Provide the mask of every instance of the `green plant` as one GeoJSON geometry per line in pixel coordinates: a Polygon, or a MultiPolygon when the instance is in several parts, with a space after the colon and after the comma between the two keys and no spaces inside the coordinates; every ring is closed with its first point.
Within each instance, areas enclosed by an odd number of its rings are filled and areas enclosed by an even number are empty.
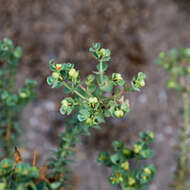
{"type": "Polygon", "coordinates": [[[22,131],[18,122],[20,113],[27,104],[33,99],[34,95],[34,90],[36,85],[35,81],[27,79],[23,87],[17,90],[15,94],[15,76],[18,64],[19,64],[19,60],[22,54],[21,47],[15,47],[12,41],[6,38],[0,42],[0,144],[4,151],[3,155],[11,158],[13,150],[12,152],[14,146],[18,144],[18,137],[22,131]]]}
{"type": "Polygon", "coordinates": [[[37,168],[36,163],[36,153],[34,152],[33,162],[32,165],[24,162],[20,154],[19,149],[15,148],[14,156],[15,160],[4,158],[6,159],[1,160],[0,165],[0,189],[3,190],[53,190],[57,189],[55,184],[50,184],[49,180],[46,177],[47,173],[47,169],[46,166],[44,166],[37,168]]]}
{"type": "MultiPolygon", "coordinates": [[[[80,135],[90,135],[89,128],[101,129],[100,124],[105,122],[106,117],[120,118],[124,117],[127,112],[129,112],[129,104],[128,100],[124,100],[124,93],[132,91],[139,91],[145,84],[145,75],[141,72],[134,76],[130,84],[127,84],[120,73],[114,73],[110,76],[106,75],[105,72],[109,65],[105,63],[110,60],[110,49],[105,49],[100,47],[100,43],[95,43],[89,50],[92,54],[94,58],[98,61],[98,65],[96,67],[97,71],[93,71],[93,73],[87,76],[83,83],[80,78],[79,72],[71,63],[57,64],[54,60],[50,60],[49,65],[52,74],[47,79],[48,84],[52,86],[52,88],[58,88],[63,87],[63,92],[72,94],[73,95],[63,99],[61,102],[60,112],[64,115],[71,115],[67,120],[65,132],[61,134],[57,151],[53,153],[55,156],[48,164],[50,171],[50,177],[53,177],[63,187],[66,183],[66,177],[69,171],[68,165],[72,163],[74,154],[73,150],[77,141],[79,141],[80,135]]],[[[142,149],[148,151],[145,141],[142,149]]],[[[135,185],[135,189],[140,189],[140,183],[137,188],[135,185]]],[[[124,184],[121,188],[126,189],[124,184]]],[[[154,173],[152,168],[152,174],[154,173]]]]}
{"type": "Polygon", "coordinates": [[[190,116],[189,107],[189,103],[190,85],[188,81],[189,81],[190,71],[190,49],[178,48],[180,49],[173,49],[167,53],[161,52],[158,59],[157,59],[156,63],[163,67],[169,74],[169,78],[166,83],[166,87],[168,88],[172,88],[180,92],[181,100],[183,105],[182,112],[183,117],[182,118],[181,124],[179,124],[179,129],[180,131],[178,140],[179,146],[178,148],[179,150],[178,158],[177,163],[177,167],[175,173],[174,182],[172,186],[172,189],[179,190],[187,189],[188,188],[186,182],[187,182],[188,172],[188,156],[189,150],[188,146],[189,136],[190,124],[189,120],[190,116]]]}
{"type": "MultiPolygon", "coordinates": [[[[110,51],[107,49],[101,48],[99,43],[94,43],[90,51],[98,62],[97,71],[92,72],[96,75],[91,74],[87,76],[83,83],[80,79],[79,73],[71,63],[57,64],[54,60],[50,60],[49,65],[52,74],[47,79],[48,84],[55,88],[63,87],[63,93],[68,93],[71,95],[61,100],[60,113],[63,115],[70,115],[65,119],[66,127],[65,131],[59,135],[59,143],[57,149],[47,163],[47,166],[41,167],[36,167],[36,154],[34,154],[32,165],[23,162],[19,151],[16,147],[14,154],[15,158],[13,161],[10,159],[3,159],[0,163],[0,186],[2,190],[63,190],[70,179],[70,173],[71,171],[69,166],[74,162],[75,144],[80,141],[80,135],[90,135],[90,129],[92,128],[101,129],[100,125],[104,122],[106,117],[121,118],[129,111],[129,104],[128,100],[124,100],[124,93],[132,91],[139,91],[145,84],[145,74],[140,72],[133,78],[130,84],[127,84],[119,73],[113,73],[110,77],[104,73],[107,69],[107,65],[106,62],[110,60],[110,51]]],[[[118,172],[120,182],[123,177],[123,182],[121,185],[123,190],[139,190],[145,187],[145,186],[153,177],[155,170],[152,165],[143,165],[139,168],[138,160],[146,159],[152,157],[152,151],[147,147],[148,143],[152,141],[154,136],[152,132],[149,131],[144,133],[140,133],[141,140],[134,144],[132,149],[125,148],[122,142],[115,141],[113,144],[116,153],[110,156],[106,153],[100,154],[98,161],[103,161],[102,156],[106,155],[109,162],[109,166],[112,166],[113,172],[118,172]],[[135,160],[136,162],[135,166],[129,166],[128,160],[135,160]],[[120,176],[120,170],[123,176],[120,176]]],[[[111,181],[114,182],[114,176],[112,176],[111,181]]]]}
{"type": "Polygon", "coordinates": [[[153,141],[154,135],[151,131],[146,131],[148,132],[140,132],[139,135],[141,139],[141,141],[136,142],[132,147],[131,149],[127,147],[125,147],[123,142],[121,141],[114,141],[113,144],[114,149],[115,153],[111,155],[109,153],[105,152],[99,154],[98,158],[98,162],[102,162],[105,166],[109,167],[113,170],[109,178],[111,184],[114,185],[120,184],[123,190],[137,190],[144,189],[153,177],[155,172],[155,169],[153,165],[149,165],[145,164],[143,165],[139,168],[137,167],[140,160],[145,160],[152,157],[153,153],[148,147],[148,144],[153,141]],[[135,162],[134,167],[130,162],[131,160],[135,160],[135,162]]]}

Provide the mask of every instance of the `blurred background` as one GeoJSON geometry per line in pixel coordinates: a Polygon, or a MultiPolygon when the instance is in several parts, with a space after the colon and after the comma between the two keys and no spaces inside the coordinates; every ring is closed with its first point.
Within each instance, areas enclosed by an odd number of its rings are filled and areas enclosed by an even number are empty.
{"type": "Polygon", "coordinates": [[[60,100],[64,97],[60,89],[51,89],[45,81],[49,73],[48,64],[49,58],[55,58],[59,63],[68,62],[74,63],[82,76],[88,75],[97,64],[87,51],[93,42],[101,42],[102,46],[111,50],[112,56],[108,73],[121,72],[124,78],[130,80],[137,72],[142,71],[147,75],[147,85],[141,92],[128,94],[131,106],[131,111],[124,119],[108,120],[101,130],[92,130],[92,137],[83,137],[83,144],[77,146],[76,162],[73,167],[74,174],[73,190],[113,190],[107,179],[109,170],[96,163],[97,153],[101,151],[112,151],[111,144],[113,140],[123,139],[127,145],[136,139],[139,131],[149,129],[153,130],[157,136],[152,148],[156,151],[152,161],[156,165],[157,173],[153,182],[148,190],[167,190],[172,172],[175,168],[175,152],[172,148],[176,143],[175,139],[178,125],[178,110],[181,101],[176,101],[179,95],[173,91],[166,92],[164,88],[164,81],[167,77],[163,70],[154,65],[154,60],[160,51],[168,50],[174,47],[188,47],[190,43],[190,0],[184,0],[90,0],[0,0],[0,39],[7,37],[11,38],[15,44],[21,46],[23,50],[23,55],[17,76],[17,86],[22,85],[25,78],[35,79],[38,83],[37,92],[37,98],[24,111],[22,115],[22,125],[25,130],[22,140],[26,142],[24,154],[26,158],[30,160],[33,149],[38,151],[38,162],[43,163],[57,144],[57,135],[64,129],[64,119],[58,112],[60,100]]]}

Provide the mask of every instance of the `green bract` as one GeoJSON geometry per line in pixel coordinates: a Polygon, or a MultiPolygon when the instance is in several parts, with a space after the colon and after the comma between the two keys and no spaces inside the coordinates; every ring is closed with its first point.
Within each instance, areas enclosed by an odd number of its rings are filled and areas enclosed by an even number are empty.
{"type": "Polygon", "coordinates": [[[119,86],[121,86],[125,84],[125,83],[121,75],[122,74],[117,73],[113,73],[112,76],[112,80],[114,85],[119,86]]]}
{"type": "Polygon", "coordinates": [[[25,82],[24,86],[16,91],[14,87],[15,81],[15,76],[18,64],[19,64],[19,59],[22,54],[21,47],[15,47],[12,41],[6,38],[0,41],[0,142],[4,152],[3,154],[9,157],[12,155],[13,146],[18,144],[18,137],[22,131],[18,123],[20,113],[27,104],[33,99],[34,95],[34,90],[36,85],[35,81],[27,79],[25,82]]]}
{"type": "Polygon", "coordinates": [[[146,76],[144,73],[140,72],[135,76],[134,76],[132,81],[131,84],[131,90],[138,91],[140,90],[140,88],[145,86],[145,81],[143,80],[147,77],[146,76]]]}

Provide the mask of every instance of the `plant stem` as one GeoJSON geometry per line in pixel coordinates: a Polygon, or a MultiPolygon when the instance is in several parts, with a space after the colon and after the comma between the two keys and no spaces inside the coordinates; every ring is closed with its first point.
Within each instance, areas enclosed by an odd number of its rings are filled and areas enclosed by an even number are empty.
{"type": "MultiPolygon", "coordinates": [[[[4,153],[5,151],[6,156],[11,157],[11,148],[12,150],[11,143],[11,132],[12,124],[13,120],[12,122],[11,110],[8,110],[8,115],[7,115],[9,120],[7,126],[6,125],[5,141],[5,148],[4,153]]],[[[14,88],[14,83],[15,73],[15,69],[11,67],[10,66],[9,81],[8,89],[9,93],[13,92],[14,88]]]]}
{"type": "Polygon", "coordinates": [[[8,125],[7,123],[5,138],[5,146],[4,151],[6,156],[11,157],[11,147],[12,149],[10,141],[11,129],[11,122],[9,121],[8,125]]]}
{"type": "Polygon", "coordinates": [[[99,70],[100,74],[100,79],[102,85],[103,82],[103,65],[101,64],[103,64],[101,60],[100,63],[100,72],[99,70]]]}
{"type": "Polygon", "coordinates": [[[138,161],[140,161],[136,158],[135,160],[134,167],[132,174],[133,176],[135,174],[137,167],[138,161]]]}
{"type": "MultiPolygon", "coordinates": [[[[73,92],[83,99],[87,100],[86,99],[81,93],[80,93],[76,90],[73,91],[73,92]]],[[[63,81],[63,85],[68,89],[72,91],[72,89],[68,86],[66,82],[63,81]]]]}
{"type": "MultiPolygon", "coordinates": [[[[176,185],[176,190],[182,190],[183,188],[186,174],[187,162],[187,151],[188,147],[187,146],[188,134],[189,116],[189,107],[188,92],[184,91],[185,92],[182,92],[183,111],[183,126],[182,133],[181,138],[182,136],[181,145],[181,149],[179,163],[178,183],[177,187],[176,185]]],[[[185,81],[184,78],[181,78],[180,82],[183,86],[185,85],[185,81]]]]}

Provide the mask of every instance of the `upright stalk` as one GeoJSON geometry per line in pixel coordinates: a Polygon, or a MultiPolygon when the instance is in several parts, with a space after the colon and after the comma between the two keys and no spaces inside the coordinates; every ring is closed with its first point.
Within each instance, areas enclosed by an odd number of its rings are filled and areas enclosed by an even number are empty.
{"type": "MultiPolygon", "coordinates": [[[[7,116],[9,121],[8,122],[6,127],[5,142],[5,146],[4,150],[5,154],[9,157],[11,157],[11,149],[14,147],[11,147],[11,137],[12,123],[11,112],[9,109],[8,114],[7,116]]],[[[13,92],[14,88],[14,83],[15,73],[15,69],[14,67],[10,67],[9,78],[8,92],[11,93],[13,92]]]]}
{"type": "MultiPolygon", "coordinates": [[[[187,168],[187,162],[188,160],[187,155],[188,151],[187,153],[188,146],[187,144],[188,138],[188,134],[189,116],[189,104],[188,93],[187,91],[183,91],[182,94],[183,112],[183,122],[181,138],[181,149],[179,161],[179,167],[178,178],[178,182],[176,186],[176,190],[182,190],[184,185],[187,168]]],[[[185,86],[185,82],[184,78],[181,78],[180,81],[181,85],[184,86],[185,86]]]]}
{"type": "Polygon", "coordinates": [[[102,85],[103,82],[103,67],[102,63],[103,65],[102,61],[98,62],[100,63],[100,72],[99,70],[100,74],[100,79],[102,85]]]}
{"type": "Polygon", "coordinates": [[[15,47],[12,41],[6,38],[0,41],[0,143],[3,149],[3,156],[12,157],[13,150],[13,146],[17,145],[19,136],[21,131],[20,127],[18,123],[20,112],[23,110],[24,106],[32,100],[34,96],[34,89],[37,82],[27,79],[25,82],[24,86],[16,90],[15,87],[15,76],[18,64],[19,64],[19,60],[22,54],[21,47],[15,47]]]}

